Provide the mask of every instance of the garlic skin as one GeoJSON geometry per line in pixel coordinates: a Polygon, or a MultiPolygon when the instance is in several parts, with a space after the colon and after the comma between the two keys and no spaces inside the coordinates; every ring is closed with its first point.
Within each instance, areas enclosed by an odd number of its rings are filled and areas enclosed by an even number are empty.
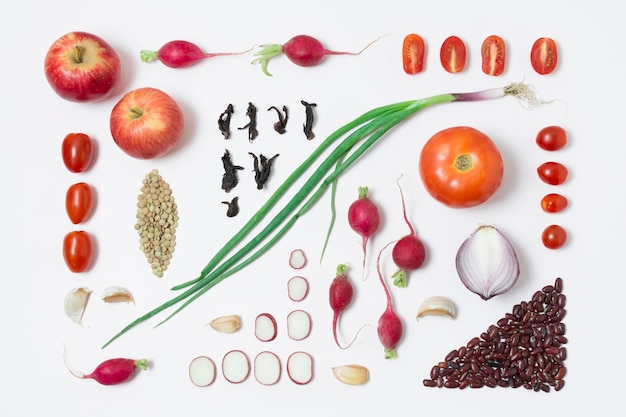
{"type": "Polygon", "coordinates": [[[514,248],[508,239],[494,226],[484,225],[477,228],[463,243],[457,252],[456,261],[457,272],[463,284],[471,291],[477,294],[484,300],[488,300],[495,296],[509,291],[516,283],[520,273],[519,262],[514,248]]]}
{"type": "Polygon", "coordinates": [[[240,315],[227,315],[225,316],[217,317],[210,322],[209,325],[211,327],[215,330],[222,333],[234,333],[240,329],[240,315]]]}
{"type": "Polygon", "coordinates": [[[76,323],[82,326],[82,319],[89,297],[92,292],[90,288],[80,287],[72,290],[65,296],[64,308],[66,315],[76,323]]]}
{"type": "Polygon", "coordinates": [[[333,367],[332,371],[337,380],[343,383],[350,385],[359,385],[363,384],[369,380],[369,372],[367,368],[363,366],[354,364],[344,365],[333,367]]]}
{"type": "Polygon", "coordinates": [[[456,308],[453,302],[448,298],[441,296],[431,296],[423,301],[419,307],[416,319],[417,320],[426,316],[443,316],[452,319],[456,318],[456,308]]]}
{"type": "Polygon", "coordinates": [[[131,301],[134,305],[134,300],[132,294],[127,290],[121,287],[117,286],[112,286],[105,289],[102,296],[102,300],[107,303],[122,303],[120,302],[131,303],[131,301]]]}

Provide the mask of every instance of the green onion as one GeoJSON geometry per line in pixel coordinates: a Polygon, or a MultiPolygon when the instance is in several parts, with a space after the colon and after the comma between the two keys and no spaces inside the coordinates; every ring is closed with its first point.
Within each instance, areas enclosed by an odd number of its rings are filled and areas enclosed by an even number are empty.
{"type": "Polygon", "coordinates": [[[213,256],[197,278],[178,285],[171,289],[182,292],[130,323],[104,344],[103,348],[133,328],[165,310],[178,305],[159,325],[167,321],[195,300],[226,278],[245,268],[272,248],[308,210],[315,205],[331,185],[335,186],[337,179],[382,137],[394,127],[420,110],[433,105],[458,101],[475,101],[496,99],[511,95],[533,105],[538,104],[533,91],[528,85],[521,83],[513,83],[504,87],[469,93],[442,94],[422,99],[401,102],[377,108],[367,112],[338,129],[324,140],[294,171],[269,198],[266,202],[222,248],[213,256]],[[295,194],[271,220],[268,224],[244,244],[244,239],[257,228],[265,217],[284,196],[293,184],[303,176],[330,147],[344,137],[317,166],[306,181],[295,194]],[[244,245],[233,254],[228,256],[238,245],[244,245]]]}

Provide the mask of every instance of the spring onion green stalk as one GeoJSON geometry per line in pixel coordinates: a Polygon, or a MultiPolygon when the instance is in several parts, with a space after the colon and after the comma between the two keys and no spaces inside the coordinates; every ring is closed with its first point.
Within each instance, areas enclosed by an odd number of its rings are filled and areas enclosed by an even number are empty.
{"type": "Polygon", "coordinates": [[[179,305],[169,316],[158,324],[164,323],[221,281],[248,266],[268,251],[286,234],[299,218],[308,212],[338,178],[381,138],[393,128],[420,110],[434,105],[459,101],[492,100],[512,95],[533,106],[539,103],[530,87],[522,83],[513,83],[504,87],[469,93],[441,94],[422,99],[406,101],[380,107],[369,111],[343,126],[327,137],[287,178],[269,198],[266,202],[222,248],[213,256],[197,278],[171,288],[182,292],[130,323],[103,345],[104,348],[133,328],[167,309],[179,305]],[[324,152],[343,137],[343,138],[317,166],[296,193],[256,235],[244,243],[244,239],[259,226],[265,217],[277,204],[295,182],[311,169],[324,152]],[[240,245],[240,249],[231,254],[240,245]]]}

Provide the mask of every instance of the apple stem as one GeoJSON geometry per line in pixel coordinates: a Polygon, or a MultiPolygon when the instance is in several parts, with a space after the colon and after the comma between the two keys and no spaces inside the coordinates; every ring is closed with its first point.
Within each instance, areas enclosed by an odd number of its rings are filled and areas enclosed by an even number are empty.
{"type": "Polygon", "coordinates": [[[143,114],[143,111],[139,108],[135,106],[133,106],[130,108],[130,112],[134,117],[136,119],[140,118],[143,114]]]}
{"type": "Polygon", "coordinates": [[[81,63],[83,62],[83,58],[84,48],[81,46],[77,45],[74,49],[74,59],[76,63],[81,63]]]}

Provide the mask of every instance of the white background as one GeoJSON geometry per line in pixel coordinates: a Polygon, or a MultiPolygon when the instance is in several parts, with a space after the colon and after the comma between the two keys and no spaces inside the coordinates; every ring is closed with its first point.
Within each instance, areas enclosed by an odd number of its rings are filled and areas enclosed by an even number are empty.
{"type": "MultiPolygon", "coordinates": [[[[78,2],[17,2],[0,17],[3,43],[2,108],[4,150],[0,154],[4,193],[0,314],[3,335],[0,350],[0,413],[6,416],[63,415],[202,415],[219,411],[235,415],[344,415],[348,413],[474,415],[490,409],[521,416],[523,407],[548,415],[559,412],[604,412],[619,404],[623,335],[624,256],[623,123],[624,31],[619,2],[528,1],[511,7],[499,1],[387,1],[335,2],[251,1],[202,3],[187,1],[78,2]],[[214,253],[322,139],[366,110],[385,104],[442,93],[480,90],[525,80],[551,103],[529,111],[511,98],[491,102],[450,104],[422,111],[389,134],[339,180],[338,219],[324,263],[317,262],[329,217],[329,195],[325,196],[267,256],[214,288],[168,323],[154,330],[155,320],[141,325],[102,351],[99,347],[125,324],[169,298],[171,286],[195,277],[214,253]],[[566,387],[560,392],[538,393],[521,389],[446,390],[424,388],[422,382],[436,363],[558,276],[563,277],[568,298],[566,387]],[[489,203],[469,210],[450,210],[427,196],[416,169],[421,146],[436,131],[456,125],[471,125],[495,139],[506,163],[502,187],[489,203]],[[340,337],[347,341],[362,324],[374,325],[384,308],[384,295],[373,268],[373,258],[386,243],[406,234],[396,182],[401,174],[410,218],[430,251],[425,267],[410,276],[408,289],[392,288],[395,305],[405,324],[405,336],[398,348],[398,360],[385,360],[373,327],[367,327],[349,350],[339,350],[332,341],[327,291],[337,263],[350,262],[357,296],[341,320],[340,337]],[[55,39],[72,30],[90,31],[106,39],[122,57],[123,79],[111,98],[96,104],[77,104],[61,100],[48,86],[43,73],[44,54],[55,39]],[[183,142],[171,155],[152,161],[135,160],[122,153],[109,137],[109,110],[126,91],[145,86],[162,89],[177,99],[187,118],[183,142]],[[331,56],[316,68],[299,68],[282,56],[270,61],[271,78],[250,63],[252,55],[214,58],[182,71],[140,62],[138,53],[174,39],[187,39],[212,52],[245,50],[258,43],[282,43],[300,32],[316,36],[332,50],[357,50],[376,37],[386,35],[360,56],[331,56]],[[486,302],[464,289],[456,274],[453,258],[460,243],[481,223],[497,225],[516,245],[523,272],[512,291],[486,302]],[[243,349],[252,359],[261,349],[276,352],[284,362],[293,350],[309,351],[315,360],[315,379],[307,386],[296,386],[284,375],[275,387],[260,386],[252,376],[241,385],[228,384],[220,374],[210,388],[194,388],[186,374],[191,358],[206,354],[218,364],[226,350],[243,349]],[[180,214],[177,251],[163,279],[153,277],[136,243],[135,202],[143,176],[156,167],[173,188],[180,214]],[[369,278],[361,280],[359,238],[347,227],[344,214],[359,185],[367,185],[384,213],[383,230],[370,241],[369,278]],[[73,378],[63,364],[63,344],[74,367],[88,372],[105,359],[114,357],[149,358],[150,368],[125,385],[107,387],[73,378]],[[92,233],[98,245],[93,267],[84,274],[71,274],[62,260],[61,245],[64,234],[80,227],[92,233]],[[558,191],[537,179],[535,168],[546,160],[558,160],[570,167],[570,179],[557,189],[571,200],[563,214],[543,214],[538,202],[546,192],[558,191]],[[68,132],[87,132],[98,145],[93,166],[83,174],[70,174],[61,162],[61,141],[68,132]],[[72,226],[64,211],[66,187],[77,181],[88,181],[98,193],[94,214],[84,225],[72,226]],[[227,143],[220,135],[215,121],[229,102],[234,104],[233,128],[246,124],[245,107],[250,100],[259,108],[259,138],[252,144],[240,130],[227,143]],[[236,218],[226,219],[220,157],[227,147],[244,170],[233,194],[240,195],[241,211],[236,218]],[[507,70],[499,77],[486,76],[480,71],[479,46],[491,33],[501,35],[508,44],[507,70]],[[309,297],[299,305],[286,299],[286,281],[295,273],[286,264],[290,250],[300,247],[309,255],[309,265],[300,272],[312,283],[309,297]],[[561,57],[557,71],[549,76],[536,75],[529,64],[530,45],[541,35],[556,39],[561,57]],[[400,46],[404,35],[418,32],[427,42],[426,70],[412,78],[401,71],[400,46]],[[470,54],[466,70],[459,74],[445,74],[438,61],[439,45],[450,34],[464,38],[470,54]],[[414,319],[421,300],[432,295],[448,295],[458,307],[458,319],[414,319]],[[81,328],[64,316],[63,301],[66,292],[80,285],[94,290],[81,328]],[[285,315],[296,307],[309,311],[315,324],[308,340],[290,341],[285,334],[285,315]],[[542,152],[535,143],[536,132],[550,124],[563,125],[569,132],[569,146],[557,153],[542,152]],[[266,190],[258,191],[253,184],[249,153],[280,154],[266,190]],[[342,385],[330,374],[333,366],[355,362],[370,368],[371,380],[361,387],[342,385]],[[277,316],[280,336],[266,345],[253,339],[253,318],[263,311],[277,316]],[[571,234],[567,246],[555,252],[543,248],[540,231],[550,223],[562,224],[571,234]],[[240,314],[244,322],[239,334],[220,335],[204,325],[223,314],[240,314]],[[99,296],[110,285],[123,285],[134,294],[136,305],[104,305],[99,296]],[[301,128],[305,114],[300,99],[317,103],[314,141],[305,141],[301,128]],[[272,131],[275,114],[264,111],[271,105],[290,107],[292,116],[283,137],[272,131]]],[[[387,276],[394,271],[387,253],[381,265],[387,276]]]]}

